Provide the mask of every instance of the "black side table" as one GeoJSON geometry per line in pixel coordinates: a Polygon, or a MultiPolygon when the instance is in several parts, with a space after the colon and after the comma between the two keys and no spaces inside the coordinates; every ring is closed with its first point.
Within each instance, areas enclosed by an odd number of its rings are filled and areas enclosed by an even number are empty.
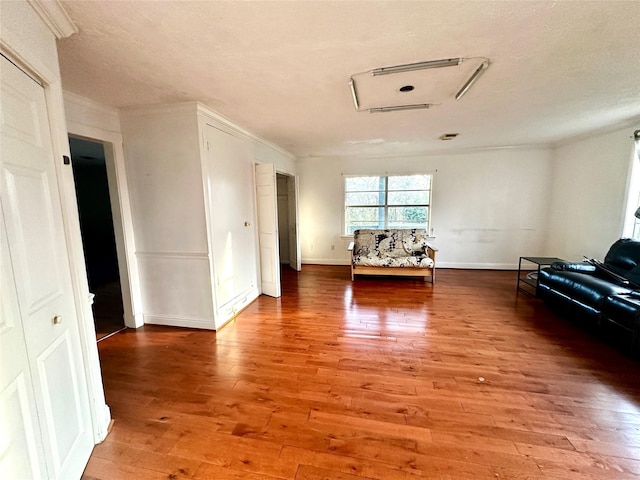
{"type": "Polygon", "coordinates": [[[520,257],[519,262],[517,288],[517,292],[522,291],[522,292],[533,296],[537,296],[538,280],[541,268],[545,266],[548,266],[556,262],[562,262],[566,260],[554,257],[520,257]],[[523,261],[531,263],[537,265],[537,270],[535,273],[535,279],[529,274],[533,273],[528,271],[523,272],[522,267],[523,261]]]}

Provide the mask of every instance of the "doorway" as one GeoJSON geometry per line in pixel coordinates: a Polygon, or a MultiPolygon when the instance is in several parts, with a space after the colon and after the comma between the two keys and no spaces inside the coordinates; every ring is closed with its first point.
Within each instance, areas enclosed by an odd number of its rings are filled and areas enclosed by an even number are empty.
{"type": "Polygon", "coordinates": [[[90,292],[94,295],[93,306],[96,340],[100,341],[126,328],[124,322],[124,309],[122,297],[111,202],[110,198],[104,147],[102,143],[73,137],[69,137],[71,157],[86,267],[90,292]]]}
{"type": "Polygon", "coordinates": [[[298,233],[297,222],[298,224],[296,177],[286,174],[276,173],[277,200],[278,232],[280,262],[281,270],[290,269],[297,271],[301,270],[300,257],[299,242],[297,237],[298,233]]]}

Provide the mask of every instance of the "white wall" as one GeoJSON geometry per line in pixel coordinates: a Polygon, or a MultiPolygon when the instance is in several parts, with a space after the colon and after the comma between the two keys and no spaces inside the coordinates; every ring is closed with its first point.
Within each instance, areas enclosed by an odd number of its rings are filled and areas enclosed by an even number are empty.
{"type": "Polygon", "coordinates": [[[27,1],[13,1],[9,2],[3,1],[0,6],[0,29],[3,48],[7,48],[14,58],[18,58],[26,65],[21,65],[48,77],[47,81],[59,81],[60,75],[59,70],[57,49],[55,41],[55,36],[44,24],[41,19],[27,1]]]}
{"type": "Polygon", "coordinates": [[[560,146],[553,151],[552,192],[550,207],[546,251],[551,255],[572,260],[580,260],[585,256],[602,259],[613,242],[621,236],[627,200],[627,193],[633,150],[633,131],[639,127],[621,128],[610,133],[595,134],[587,138],[573,141],[560,146]]]}
{"type": "Polygon", "coordinates": [[[259,295],[259,260],[257,244],[254,172],[254,163],[273,162],[278,170],[295,173],[293,157],[275,146],[230,123],[196,102],[150,107],[121,112],[121,121],[125,149],[145,323],[217,329],[259,295]]]}
{"type": "Polygon", "coordinates": [[[121,119],[136,246],[136,257],[139,269],[144,322],[149,323],[215,329],[210,268],[209,246],[205,216],[205,198],[203,188],[200,143],[196,108],[196,104],[122,112],[121,119]]]}
{"type": "Polygon", "coordinates": [[[346,248],[351,238],[342,236],[343,190],[342,174],[434,173],[432,212],[433,243],[438,249],[438,265],[442,267],[463,268],[515,268],[520,255],[544,255],[547,214],[549,206],[552,154],[548,148],[510,148],[475,151],[455,154],[372,159],[320,158],[299,161],[302,258],[305,263],[347,264],[349,257],[346,248]]]}
{"type": "Polygon", "coordinates": [[[297,170],[295,157],[289,153],[280,149],[276,146],[257,137],[252,136],[251,142],[254,149],[254,155],[256,163],[272,163],[276,166],[276,171],[282,173],[296,176],[297,170]]]}

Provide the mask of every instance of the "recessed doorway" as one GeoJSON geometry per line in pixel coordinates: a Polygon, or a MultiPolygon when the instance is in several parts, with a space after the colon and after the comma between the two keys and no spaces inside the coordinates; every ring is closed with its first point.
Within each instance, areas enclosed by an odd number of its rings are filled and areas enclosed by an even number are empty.
{"type": "Polygon", "coordinates": [[[85,260],[90,291],[93,295],[93,310],[97,342],[125,328],[124,319],[124,310],[121,289],[111,203],[110,198],[104,147],[102,143],[73,137],[69,137],[69,141],[85,260]]]}
{"type": "Polygon", "coordinates": [[[280,281],[282,285],[290,278],[292,273],[299,272],[302,266],[300,260],[300,243],[298,239],[298,208],[296,179],[294,176],[276,172],[276,187],[278,214],[278,240],[280,256],[280,281]]]}
{"type": "Polygon", "coordinates": [[[298,234],[298,212],[296,178],[293,176],[277,172],[276,177],[277,206],[279,250],[281,270],[290,269],[296,271],[301,271],[300,252],[298,234]]]}

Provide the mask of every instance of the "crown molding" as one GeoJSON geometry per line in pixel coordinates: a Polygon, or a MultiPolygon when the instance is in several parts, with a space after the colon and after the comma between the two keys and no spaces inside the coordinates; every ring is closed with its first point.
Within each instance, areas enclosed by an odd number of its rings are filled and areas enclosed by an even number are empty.
{"type": "Polygon", "coordinates": [[[297,158],[290,152],[276,144],[236,124],[232,121],[223,116],[202,103],[197,102],[197,109],[200,114],[219,124],[231,129],[249,139],[280,153],[281,154],[293,160],[297,158]]]}
{"type": "MultiPolygon", "coordinates": [[[[63,95],[67,124],[71,133],[73,123],[81,126],[96,128],[116,134],[121,136],[120,115],[118,109],[100,104],[90,99],[72,93],[67,91],[63,91],[63,95]]],[[[72,133],[78,133],[77,131],[72,133]]]]}
{"type": "Polygon", "coordinates": [[[634,133],[632,129],[637,129],[640,125],[640,116],[636,116],[629,119],[609,125],[594,129],[587,132],[572,136],[567,137],[551,144],[552,148],[558,148],[596,136],[607,135],[619,131],[627,130],[627,129],[631,130],[629,138],[634,139],[634,133]]]}
{"type": "Polygon", "coordinates": [[[77,28],[58,0],[27,0],[30,5],[56,37],[58,39],[66,38],[78,32],[77,28]]]}
{"type": "Polygon", "coordinates": [[[294,155],[278,145],[240,126],[198,101],[191,101],[171,104],[159,104],[153,105],[128,107],[120,109],[121,118],[125,119],[159,115],[160,114],[183,115],[198,115],[210,122],[230,133],[242,136],[261,145],[279,153],[284,156],[295,161],[297,159],[294,155]]]}

